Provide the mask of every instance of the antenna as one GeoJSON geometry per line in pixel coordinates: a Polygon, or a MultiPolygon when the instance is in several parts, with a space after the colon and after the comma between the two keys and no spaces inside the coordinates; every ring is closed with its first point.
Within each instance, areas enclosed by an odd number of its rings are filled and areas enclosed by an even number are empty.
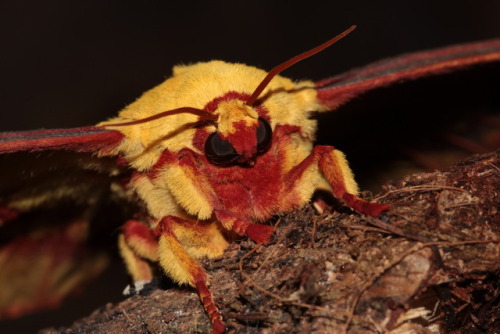
{"type": "Polygon", "coordinates": [[[343,38],[356,28],[355,24],[348,29],[324,43],[310,50],[298,55],[275,67],[271,70],[258,86],[253,93],[247,100],[245,104],[249,106],[254,106],[257,99],[269,83],[276,75],[300,61],[305,59],[320,52],[338,41],[343,38]]]}
{"type": "Polygon", "coordinates": [[[141,119],[133,121],[127,122],[107,124],[102,127],[107,127],[126,126],[139,124],[149,122],[161,118],[176,114],[189,113],[200,116],[202,120],[206,120],[214,122],[218,119],[218,115],[216,115],[207,111],[195,108],[189,107],[183,107],[179,108],[166,111],[141,119]]]}

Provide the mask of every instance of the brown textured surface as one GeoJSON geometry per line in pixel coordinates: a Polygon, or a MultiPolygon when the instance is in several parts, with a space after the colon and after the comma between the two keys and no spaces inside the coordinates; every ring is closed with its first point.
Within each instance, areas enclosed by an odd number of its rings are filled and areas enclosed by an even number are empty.
{"type": "MultiPolygon", "coordinates": [[[[500,330],[499,282],[500,262],[500,152],[474,156],[442,172],[416,174],[384,187],[384,191],[375,199],[392,205],[392,209],[380,219],[368,219],[343,208],[318,216],[310,206],[276,219],[277,232],[269,245],[257,247],[252,241],[244,240],[232,244],[222,259],[203,264],[212,277],[211,289],[230,333],[346,332],[351,333],[374,333],[382,331],[401,333],[413,330],[417,333],[468,331],[473,332],[500,330]]],[[[106,305],[89,316],[74,323],[70,328],[46,329],[43,333],[206,333],[211,331],[210,323],[193,288],[172,288],[168,290],[155,290],[147,296],[136,295],[116,305],[106,305]]]]}

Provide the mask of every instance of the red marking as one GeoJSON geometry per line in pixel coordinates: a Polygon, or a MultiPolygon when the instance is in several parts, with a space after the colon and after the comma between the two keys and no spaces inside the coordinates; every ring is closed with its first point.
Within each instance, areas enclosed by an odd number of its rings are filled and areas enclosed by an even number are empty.
{"type": "MultiPolygon", "coordinates": [[[[176,224],[188,227],[191,231],[197,231],[201,233],[205,232],[208,225],[213,222],[207,221],[199,221],[195,222],[190,220],[174,216],[164,216],[160,221],[153,232],[154,235],[158,237],[162,235],[162,234],[166,234],[171,235],[175,237],[171,227],[174,224],[176,224]]],[[[203,272],[203,278],[205,275],[203,272]]]]}
{"type": "Polygon", "coordinates": [[[203,304],[208,306],[204,307],[206,308],[206,312],[210,315],[211,315],[216,312],[218,312],[218,310],[216,306],[209,303],[212,303],[211,298],[207,297],[204,297],[202,301],[203,304]]]}
{"type": "Polygon", "coordinates": [[[301,133],[301,127],[295,125],[283,124],[284,125],[279,124],[274,131],[274,136],[276,136],[280,138],[280,140],[284,139],[284,137],[286,137],[294,133],[301,133]]]}
{"type": "Polygon", "coordinates": [[[205,143],[210,133],[203,127],[199,127],[196,131],[193,137],[192,143],[194,148],[201,152],[204,152],[204,149],[205,143]]]}
{"type": "Polygon", "coordinates": [[[153,179],[157,177],[160,171],[164,166],[173,164],[176,160],[177,162],[177,157],[176,153],[166,150],[164,150],[161,155],[160,157],[147,173],[147,176],[151,179],[153,179]]]}
{"type": "MultiPolygon", "coordinates": [[[[213,99],[205,105],[204,109],[210,112],[214,112],[217,110],[218,106],[221,102],[226,102],[234,100],[239,100],[245,102],[249,98],[249,94],[246,93],[242,93],[234,91],[230,91],[222,95],[213,99]]],[[[256,110],[260,117],[262,117],[268,121],[270,120],[268,110],[262,105],[259,104],[254,106],[255,111],[256,110]]]]}
{"type": "Polygon", "coordinates": [[[292,192],[297,182],[303,174],[312,164],[316,162],[317,158],[314,154],[310,154],[300,163],[292,168],[284,177],[285,192],[292,192]]]}
{"type": "Polygon", "coordinates": [[[250,224],[249,222],[240,220],[237,220],[233,222],[232,226],[232,230],[236,233],[241,236],[245,235],[247,229],[250,224]]]}
{"type": "Polygon", "coordinates": [[[247,159],[249,159],[255,156],[257,148],[257,140],[256,131],[259,124],[258,122],[253,126],[247,126],[244,120],[232,123],[236,130],[236,132],[227,136],[227,139],[232,145],[235,149],[237,153],[247,159]]]}
{"type": "Polygon", "coordinates": [[[153,232],[158,237],[164,234],[172,235],[173,237],[173,232],[171,228],[172,221],[178,220],[176,218],[180,219],[180,218],[173,216],[167,216],[162,218],[158,224],[153,232]]]}
{"type": "Polygon", "coordinates": [[[234,100],[238,100],[245,101],[249,96],[249,95],[245,93],[241,93],[234,91],[230,91],[220,96],[215,98],[206,104],[203,109],[205,110],[213,113],[217,109],[219,104],[222,102],[234,100]]]}

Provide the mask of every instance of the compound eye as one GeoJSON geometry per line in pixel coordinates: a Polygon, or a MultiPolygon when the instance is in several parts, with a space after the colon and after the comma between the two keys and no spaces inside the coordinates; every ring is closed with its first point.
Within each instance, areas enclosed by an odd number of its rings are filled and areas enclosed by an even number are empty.
{"type": "Polygon", "coordinates": [[[233,146],[228,141],[221,138],[217,132],[215,132],[209,135],[205,143],[205,154],[208,160],[214,164],[218,165],[227,166],[236,164],[238,159],[240,158],[233,146]]]}
{"type": "Polygon", "coordinates": [[[261,154],[267,151],[270,146],[272,139],[272,129],[269,123],[264,119],[260,117],[259,116],[258,122],[259,120],[259,127],[258,127],[256,132],[257,138],[257,154],[261,154]]]}

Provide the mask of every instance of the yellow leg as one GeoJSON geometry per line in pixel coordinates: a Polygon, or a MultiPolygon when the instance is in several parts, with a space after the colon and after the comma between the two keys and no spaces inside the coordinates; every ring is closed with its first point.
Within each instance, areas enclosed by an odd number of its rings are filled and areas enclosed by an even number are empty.
{"type": "Polygon", "coordinates": [[[304,201],[305,198],[309,199],[310,193],[300,196],[300,190],[310,188],[311,178],[312,173],[320,172],[328,182],[332,189],[333,195],[337,198],[342,200],[355,211],[375,217],[379,216],[382,212],[389,209],[388,205],[369,202],[357,197],[357,186],[352,173],[343,154],[339,151],[329,146],[316,146],[311,154],[298,165],[293,168],[284,178],[285,184],[285,194],[291,194],[285,200],[290,202],[299,201],[304,201]],[[313,170],[319,168],[319,171],[313,170]]]}
{"type": "Polygon", "coordinates": [[[180,284],[188,284],[196,288],[203,305],[211,320],[214,329],[214,333],[224,333],[225,327],[222,322],[222,317],[215,304],[212,295],[207,286],[208,282],[208,278],[203,269],[193,257],[187,253],[183,245],[179,240],[176,234],[184,236],[181,240],[185,243],[196,244],[198,240],[190,240],[189,236],[197,235],[197,229],[201,230],[205,227],[200,227],[194,223],[178,217],[171,216],[167,216],[160,221],[155,231],[159,238],[158,251],[160,264],[167,274],[180,284]]]}
{"type": "Polygon", "coordinates": [[[128,271],[131,275],[134,281],[134,282],[143,281],[151,281],[153,277],[152,273],[151,268],[148,262],[139,257],[135,251],[128,245],[125,239],[124,235],[119,235],[119,247],[120,253],[126,265],[128,271]]]}

